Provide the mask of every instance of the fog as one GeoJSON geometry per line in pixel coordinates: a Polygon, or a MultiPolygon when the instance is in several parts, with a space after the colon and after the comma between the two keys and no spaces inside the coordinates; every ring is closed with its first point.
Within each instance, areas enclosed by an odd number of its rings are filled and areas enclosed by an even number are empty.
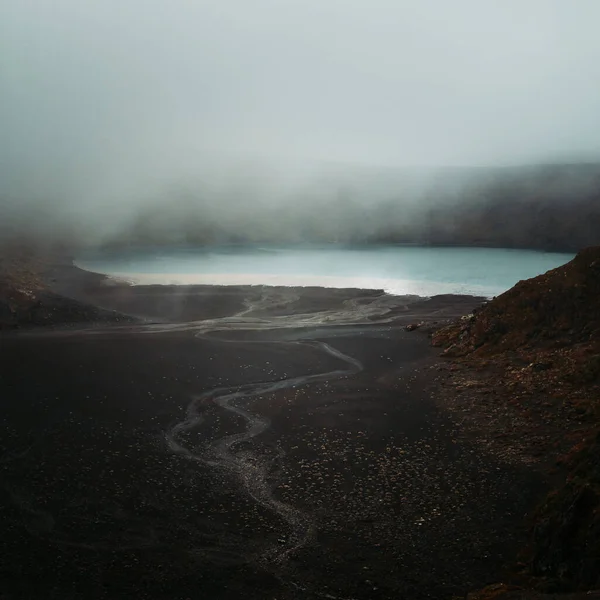
{"type": "MultiPolygon", "coordinates": [[[[596,0],[359,0],[4,0],[0,5],[0,227],[5,235],[24,231],[93,243],[124,240],[142,229],[146,239],[175,239],[185,229],[185,240],[286,239],[374,239],[400,237],[425,219],[422,206],[448,205],[498,181],[516,165],[596,161],[600,156],[600,38],[597,34],[600,6],[596,0]]],[[[516,188],[562,197],[573,188],[588,200],[598,184],[598,169],[564,172],[546,186],[547,171],[529,171],[516,188]]]]}

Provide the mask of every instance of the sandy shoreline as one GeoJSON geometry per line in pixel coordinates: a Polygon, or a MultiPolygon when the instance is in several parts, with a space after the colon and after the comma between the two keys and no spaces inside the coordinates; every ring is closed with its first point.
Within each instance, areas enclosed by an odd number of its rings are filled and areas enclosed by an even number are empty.
{"type": "Polygon", "coordinates": [[[269,294],[278,299],[278,307],[271,304],[270,314],[279,307],[287,305],[286,310],[291,313],[326,310],[346,301],[358,298],[366,299],[385,296],[390,300],[389,304],[398,308],[398,312],[410,305],[414,317],[408,314],[404,320],[408,322],[413,318],[427,317],[434,320],[453,319],[468,312],[486,298],[450,294],[427,297],[412,295],[395,296],[385,293],[383,289],[336,288],[308,286],[304,287],[281,286],[235,285],[231,284],[215,285],[192,284],[188,285],[143,284],[131,285],[126,281],[81,269],[67,260],[61,264],[56,264],[44,274],[51,290],[57,294],[109,310],[145,318],[180,322],[231,315],[244,308],[246,299],[269,294]]]}
{"type": "Polygon", "coordinates": [[[469,312],[480,300],[466,297],[391,297],[377,291],[292,288],[118,286],[66,264],[47,272],[53,292],[137,318],[124,327],[106,324],[98,330],[3,336],[0,388],[4,410],[0,459],[3,470],[0,519],[3,531],[2,572],[8,597],[179,598],[445,598],[502,578],[504,564],[524,538],[521,520],[539,494],[540,480],[527,469],[502,464],[457,437],[455,424],[431,400],[430,366],[437,360],[424,333],[404,331],[407,323],[442,321],[469,312]]]}
{"type": "Polygon", "coordinates": [[[106,276],[108,280],[117,285],[122,284],[148,286],[164,285],[162,286],[247,287],[267,287],[309,289],[353,289],[381,291],[390,295],[429,297],[440,295],[475,295],[489,299],[494,295],[482,286],[469,286],[470,292],[457,292],[455,284],[405,279],[388,279],[377,277],[361,277],[356,280],[348,277],[333,276],[272,275],[260,273],[256,274],[224,273],[191,274],[185,273],[134,273],[117,272],[106,276]],[[359,285],[349,285],[354,283],[359,285]]]}

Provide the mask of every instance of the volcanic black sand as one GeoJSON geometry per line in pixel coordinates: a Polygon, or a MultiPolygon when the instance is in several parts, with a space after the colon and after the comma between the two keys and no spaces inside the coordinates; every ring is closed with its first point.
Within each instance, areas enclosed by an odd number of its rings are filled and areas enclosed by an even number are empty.
{"type": "Polygon", "coordinates": [[[139,323],[121,322],[33,329],[1,335],[0,543],[0,598],[272,599],[309,598],[349,599],[446,598],[503,578],[505,564],[525,538],[521,519],[537,499],[540,483],[534,473],[499,463],[456,435],[455,424],[431,402],[431,367],[437,359],[425,334],[403,329],[408,323],[443,320],[470,312],[479,299],[447,296],[430,299],[391,297],[376,291],[274,288],[125,286],[110,284],[100,277],[64,267],[50,274],[56,292],[140,318],[139,323]]]}

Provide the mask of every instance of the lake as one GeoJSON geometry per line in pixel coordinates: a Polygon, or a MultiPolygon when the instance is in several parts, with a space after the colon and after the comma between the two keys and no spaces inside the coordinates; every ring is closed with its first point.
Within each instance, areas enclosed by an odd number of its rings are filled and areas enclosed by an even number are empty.
{"type": "Polygon", "coordinates": [[[344,288],[383,289],[389,293],[428,296],[439,294],[468,294],[492,297],[507,290],[520,280],[530,278],[562,265],[573,258],[573,254],[511,249],[426,247],[393,245],[313,245],[290,246],[274,245],[236,245],[224,246],[140,248],[114,251],[88,253],[75,261],[76,265],[86,270],[105,274],[137,284],[182,284],[312,286],[344,288]]]}

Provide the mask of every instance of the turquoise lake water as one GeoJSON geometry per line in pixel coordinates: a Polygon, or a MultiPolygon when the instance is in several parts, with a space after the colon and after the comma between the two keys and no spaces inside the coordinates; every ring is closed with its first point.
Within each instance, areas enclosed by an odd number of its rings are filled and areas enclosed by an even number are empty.
{"type": "Polygon", "coordinates": [[[568,262],[574,255],[525,250],[474,248],[440,248],[392,245],[370,246],[310,245],[301,246],[252,246],[179,247],[142,249],[92,254],[77,259],[76,264],[83,269],[106,274],[137,284],[183,284],[317,286],[382,289],[395,294],[414,294],[426,296],[449,293],[494,296],[507,290],[520,280],[530,278],[568,262]]]}

